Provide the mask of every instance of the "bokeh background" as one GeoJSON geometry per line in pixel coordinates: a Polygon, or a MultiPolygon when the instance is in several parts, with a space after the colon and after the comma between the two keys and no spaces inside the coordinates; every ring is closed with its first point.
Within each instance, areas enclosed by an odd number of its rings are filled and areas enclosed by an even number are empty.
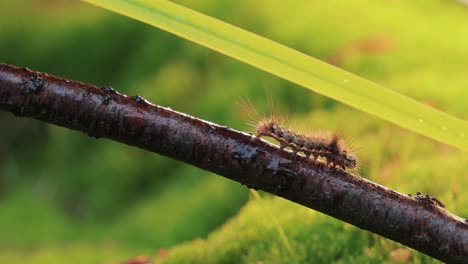
{"type": "MultiPolygon", "coordinates": [[[[150,256],[157,263],[430,263],[437,261],[398,244],[287,201],[264,194],[254,193],[237,183],[164,157],[104,139],[97,140],[81,133],[1,112],[0,117],[0,259],[6,263],[116,263],[140,255],[150,256]]],[[[357,174],[404,193],[424,192],[438,198],[455,214],[468,218],[468,158],[466,153],[428,139],[314,93],[259,70],[160,30],[79,1],[59,0],[0,1],[0,61],[99,85],[110,85],[121,92],[132,95],[139,94],[154,103],[240,130],[251,131],[249,115],[238,104],[248,97],[259,112],[269,111],[266,93],[272,96],[276,112],[288,117],[299,131],[336,130],[352,140],[361,164],[357,174]]],[[[176,1],[176,2],[272,39],[386,86],[463,119],[468,119],[468,8],[460,1],[420,0],[410,1],[309,1],[204,1],[176,1]]]]}

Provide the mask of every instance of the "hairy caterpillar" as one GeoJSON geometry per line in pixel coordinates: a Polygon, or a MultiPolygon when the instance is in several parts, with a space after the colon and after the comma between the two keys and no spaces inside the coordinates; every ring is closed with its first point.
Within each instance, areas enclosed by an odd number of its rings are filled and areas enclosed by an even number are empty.
{"type": "Polygon", "coordinates": [[[342,141],[337,134],[333,134],[331,137],[317,136],[310,136],[296,133],[293,131],[282,127],[276,120],[271,117],[264,120],[260,120],[257,125],[256,137],[268,136],[273,138],[280,143],[280,150],[289,147],[292,149],[294,154],[301,152],[305,154],[307,158],[313,157],[315,162],[319,156],[325,158],[329,166],[342,168],[343,170],[347,168],[354,169],[357,163],[356,158],[347,151],[342,141]]]}
{"type": "MultiPolygon", "coordinates": [[[[273,115],[260,117],[256,123],[252,123],[256,128],[256,137],[258,138],[266,136],[271,137],[280,143],[280,149],[282,150],[288,147],[292,149],[294,156],[301,151],[309,160],[312,156],[314,163],[320,157],[325,159],[327,165],[334,168],[349,169],[354,169],[357,165],[356,157],[348,152],[345,142],[336,133],[329,135],[323,135],[319,134],[315,135],[309,135],[297,133],[290,129],[288,129],[283,126],[281,121],[273,115]]],[[[259,115],[249,102],[245,108],[258,117],[259,115]]]]}

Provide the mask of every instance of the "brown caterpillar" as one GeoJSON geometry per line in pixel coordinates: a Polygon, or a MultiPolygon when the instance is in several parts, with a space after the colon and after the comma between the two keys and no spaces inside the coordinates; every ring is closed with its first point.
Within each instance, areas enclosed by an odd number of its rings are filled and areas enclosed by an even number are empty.
{"type": "Polygon", "coordinates": [[[257,122],[250,122],[248,123],[256,128],[256,137],[259,138],[265,136],[272,137],[280,143],[280,149],[282,150],[288,147],[292,149],[294,155],[300,152],[304,153],[308,160],[312,156],[314,162],[319,162],[316,160],[320,157],[325,159],[327,165],[333,168],[350,169],[356,168],[357,164],[356,157],[347,151],[346,143],[335,133],[331,135],[320,135],[322,134],[311,135],[299,134],[281,125],[286,122],[280,118],[275,118],[279,115],[275,115],[272,99],[268,97],[270,108],[273,112],[271,115],[259,114],[249,100],[241,102],[241,106],[249,115],[252,120],[257,120],[257,122]]]}
{"type": "Polygon", "coordinates": [[[307,158],[313,157],[316,162],[319,156],[325,158],[329,166],[344,169],[353,169],[357,166],[356,158],[347,152],[343,142],[335,132],[331,137],[311,136],[296,133],[283,127],[272,117],[268,117],[259,121],[256,127],[257,128],[256,135],[257,137],[268,136],[273,138],[280,143],[280,150],[290,146],[295,156],[299,152],[303,152],[307,158]]]}

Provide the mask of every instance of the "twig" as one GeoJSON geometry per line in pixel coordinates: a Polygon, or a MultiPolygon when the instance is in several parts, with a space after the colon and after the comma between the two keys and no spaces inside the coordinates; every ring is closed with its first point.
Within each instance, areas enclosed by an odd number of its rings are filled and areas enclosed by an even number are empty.
{"type": "Polygon", "coordinates": [[[251,188],[263,190],[272,193],[406,245],[442,261],[453,263],[468,263],[468,222],[448,212],[437,199],[422,195],[413,196],[402,194],[349,173],[311,162],[302,156],[294,156],[286,151],[279,151],[278,147],[251,135],[209,122],[150,103],[138,96],[130,97],[119,93],[107,86],[100,87],[0,63],[0,109],[65,127],[81,131],[96,138],[105,137],[167,156],[237,181],[251,188]]]}

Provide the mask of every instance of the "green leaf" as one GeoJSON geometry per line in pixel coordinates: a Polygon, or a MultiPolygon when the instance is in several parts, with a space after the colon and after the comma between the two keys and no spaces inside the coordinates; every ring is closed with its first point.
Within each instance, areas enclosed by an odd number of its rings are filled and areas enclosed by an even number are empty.
{"type": "Polygon", "coordinates": [[[423,104],[403,95],[304,54],[280,44],[221,21],[168,1],[144,0],[83,0],[133,18],[162,29],[232,57],[307,88],[315,92],[329,97],[418,133],[461,149],[468,151],[468,122],[457,118],[423,104]]]}

